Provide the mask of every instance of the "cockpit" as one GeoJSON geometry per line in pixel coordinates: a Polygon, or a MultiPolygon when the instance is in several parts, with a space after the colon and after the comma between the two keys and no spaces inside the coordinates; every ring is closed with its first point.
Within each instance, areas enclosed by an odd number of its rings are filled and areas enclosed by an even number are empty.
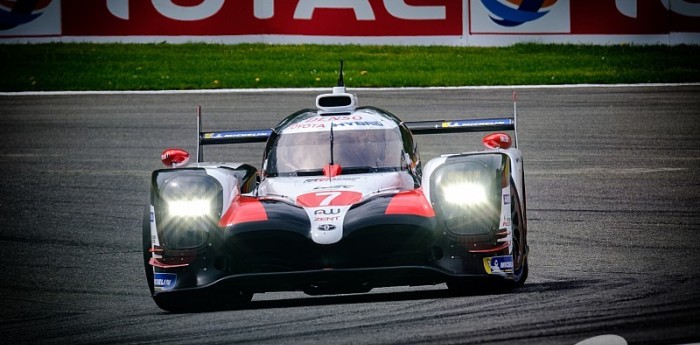
{"type": "Polygon", "coordinates": [[[267,163],[265,169],[267,176],[298,176],[321,175],[323,167],[329,164],[336,164],[341,166],[344,174],[389,171],[398,171],[406,166],[406,155],[399,127],[389,128],[382,127],[376,128],[353,128],[334,126],[332,132],[329,125],[327,130],[316,131],[281,133],[270,147],[267,158],[267,163]]]}

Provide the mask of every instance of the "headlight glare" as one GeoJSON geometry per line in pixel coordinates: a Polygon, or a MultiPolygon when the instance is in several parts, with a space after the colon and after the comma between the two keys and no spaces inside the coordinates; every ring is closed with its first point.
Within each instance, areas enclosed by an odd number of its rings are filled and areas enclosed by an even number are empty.
{"type": "Polygon", "coordinates": [[[188,199],[184,200],[173,200],[167,201],[168,212],[170,216],[174,217],[191,218],[203,217],[209,215],[212,211],[212,201],[205,199],[188,199]]]}
{"type": "Polygon", "coordinates": [[[451,183],[442,187],[442,191],[445,201],[453,205],[470,206],[482,205],[488,202],[488,198],[485,187],[481,184],[473,182],[466,181],[464,182],[451,183]]]}

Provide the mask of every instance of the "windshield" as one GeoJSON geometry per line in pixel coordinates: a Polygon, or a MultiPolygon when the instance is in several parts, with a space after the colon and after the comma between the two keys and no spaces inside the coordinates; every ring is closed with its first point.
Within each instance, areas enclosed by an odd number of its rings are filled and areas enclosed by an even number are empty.
{"type": "MultiPolygon", "coordinates": [[[[341,166],[344,173],[355,173],[396,170],[400,170],[402,163],[403,145],[399,129],[380,129],[346,130],[333,130],[333,163],[341,166]]],[[[323,167],[331,162],[331,136],[329,131],[321,132],[289,133],[280,135],[269,152],[266,172],[271,176],[280,175],[285,176],[321,174],[323,167]]]]}

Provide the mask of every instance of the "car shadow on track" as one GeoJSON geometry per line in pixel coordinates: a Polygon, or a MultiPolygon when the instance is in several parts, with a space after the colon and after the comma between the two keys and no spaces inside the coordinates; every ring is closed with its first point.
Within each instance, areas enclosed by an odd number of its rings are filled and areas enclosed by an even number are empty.
{"type": "Polygon", "coordinates": [[[471,297],[501,295],[517,295],[555,291],[574,290],[587,288],[599,282],[595,280],[577,280],[575,281],[559,281],[553,282],[531,283],[519,288],[511,290],[477,290],[464,294],[456,294],[445,288],[436,288],[432,290],[376,292],[362,294],[319,296],[308,296],[308,297],[253,301],[249,304],[235,309],[242,310],[277,309],[316,306],[351,304],[380,303],[386,302],[407,301],[471,297]]]}

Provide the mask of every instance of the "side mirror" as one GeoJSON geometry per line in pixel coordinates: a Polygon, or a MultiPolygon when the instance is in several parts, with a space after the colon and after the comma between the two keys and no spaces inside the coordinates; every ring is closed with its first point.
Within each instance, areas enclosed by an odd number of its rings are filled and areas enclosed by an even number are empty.
{"type": "Polygon", "coordinates": [[[493,133],[484,137],[482,140],[483,145],[488,149],[509,149],[512,145],[512,140],[509,134],[503,133],[493,133]]]}
{"type": "Polygon", "coordinates": [[[161,160],[163,164],[167,167],[171,168],[175,168],[186,164],[189,160],[190,155],[187,151],[180,149],[166,149],[161,155],[161,160]]]}

